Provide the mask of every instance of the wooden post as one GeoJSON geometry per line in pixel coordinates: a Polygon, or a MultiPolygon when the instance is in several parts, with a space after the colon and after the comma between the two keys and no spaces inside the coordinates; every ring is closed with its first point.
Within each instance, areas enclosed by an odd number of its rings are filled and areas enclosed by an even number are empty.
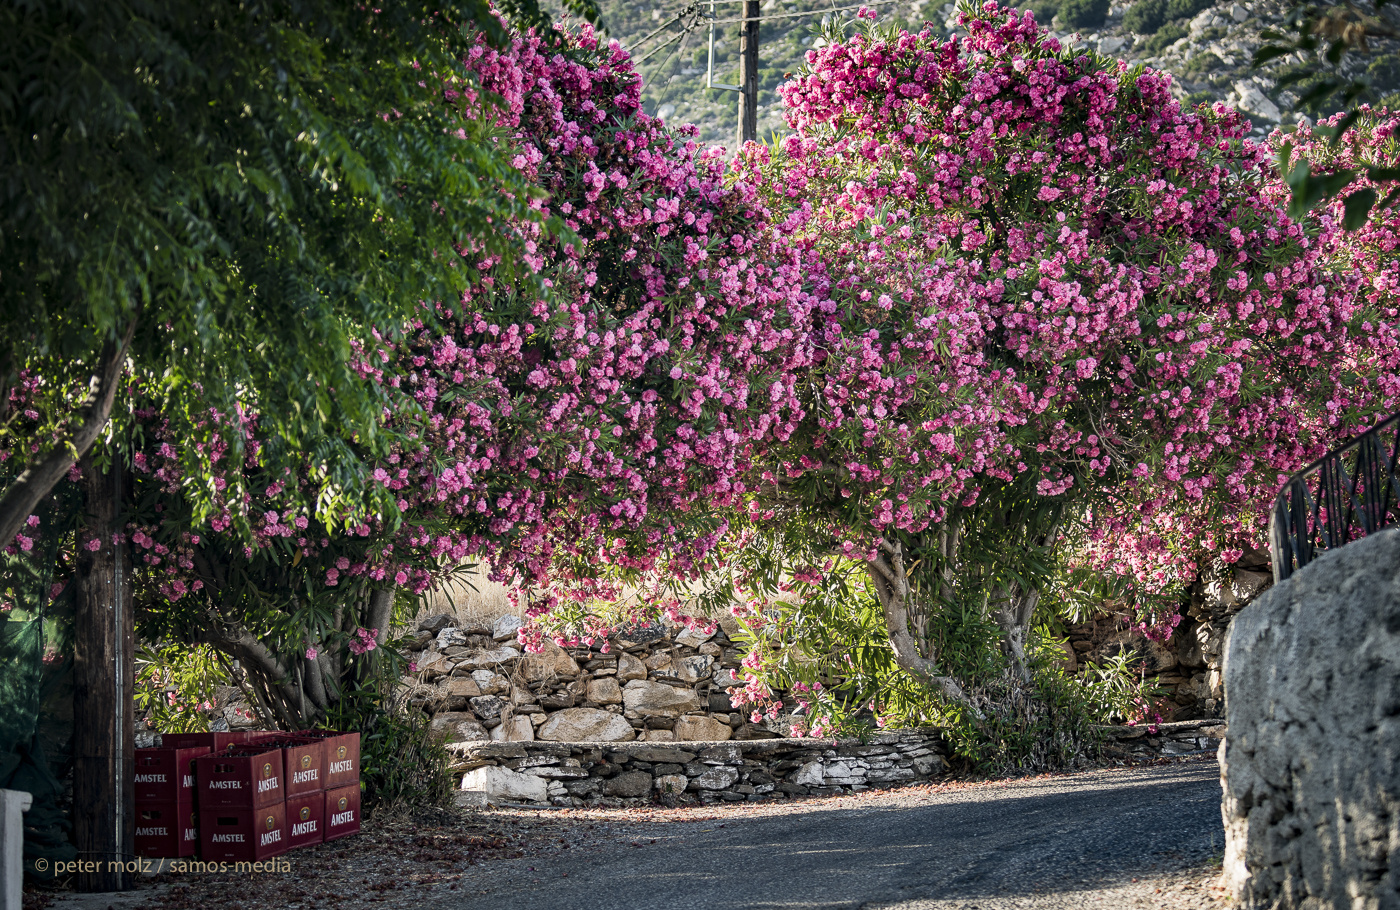
{"type": "Polygon", "coordinates": [[[738,112],[738,133],[739,149],[748,141],[754,141],[757,136],[758,67],[760,0],[743,0],[743,21],[740,34],[740,92],[738,112]]]}
{"type": "Polygon", "coordinates": [[[94,552],[80,545],[76,588],[73,753],[74,768],[73,827],[78,859],[95,864],[77,875],[77,888],[84,891],[119,891],[131,888],[131,875],[124,868],[134,855],[134,706],[132,696],[134,680],[134,638],[130,554],[127,545],[113,543],[120,530],[121,467],[99,472],[88,457],[82,461],[82,485],[85,501],[85,526],[81,541],[95,537],[101,544],[94,552]]]}

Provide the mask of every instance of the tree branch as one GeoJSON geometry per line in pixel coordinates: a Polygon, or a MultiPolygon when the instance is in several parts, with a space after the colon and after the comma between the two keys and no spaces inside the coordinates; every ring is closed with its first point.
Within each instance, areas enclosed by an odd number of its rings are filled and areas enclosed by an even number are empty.
{"type": "Polygon", "coordinates": [[[28,466],[5,490],[0,499],[0,545],[9,544],[22,529],[25,521],[41,501],[89,449],[109,420],[128,351],[139,319],[138,309],[119,342],[107,341],[99,355],[97,372],[90,379],[88,396],[80,410],[78,426],[65,438],[58,440],[53,449],[36,463],[28,466]]]}

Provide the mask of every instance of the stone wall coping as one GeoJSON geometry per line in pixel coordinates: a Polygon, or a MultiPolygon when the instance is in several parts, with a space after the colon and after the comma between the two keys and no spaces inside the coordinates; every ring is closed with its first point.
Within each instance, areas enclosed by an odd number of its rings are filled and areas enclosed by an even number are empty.
{"type": "Polygon", "coordinates": [[[1112,739],[1133,739],[1149,736],[1164,737],[1210,728],[1224,728],[1227,722],[1222,718],[1205,718],[1184,721],[1160,723],[1155,725],[1148,724],[1124,725],[1097,725],[1094,729],[1112,739]],[[1155,726],[1155,733],[1151,728],[1155,726]]]}
{"type": "Polygon", "coordinates": [[[863,740],[856,738],[800,738],[784,737],[748,740],[692,741],[559,742],[538,740],[521,742],[473,741],[448,743],[446,747],[451,753],[484,758],[522,758],[528,753],[566,756],[579,749],[597,749],[625,754],[660,749],[691,751],[737,748],[740,753],[761,754],[795,749],[830,748],[841,746],[890,746],[902,743],[923,742],[940,739],[939,731],[906,730],[880,733],[863,740]]]}

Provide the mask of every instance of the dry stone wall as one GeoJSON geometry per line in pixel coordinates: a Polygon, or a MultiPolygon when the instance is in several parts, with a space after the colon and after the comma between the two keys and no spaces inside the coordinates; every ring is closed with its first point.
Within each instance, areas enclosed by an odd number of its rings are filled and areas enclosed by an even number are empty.
{"type": "Polygon", "coordinates": [[[658,801],[686,803],[736,802],[853,792],[930,780],[947,773],[946,748],[935,731],[905,731],[874,736],[868,743],[842,743],[809,739],[781,739],[704,742],[550,742],[539,740],[520,742],[459,742],[451,745],[464,794],[483,794],[488,802],[586,806],[658,801]]]}
{"type": "Polygon", "coordinates": [[[515,637],[521,621],[505,615],[492,625],[460,623],[444,613],[422,620],[409,655],[417,671],[402,681],[410,702],[432,715],[431,726],[447,743],[504,742],[698,742],[764,739],[778,735],[763,726],[753,724],[734,709],[726,690],[734,685],[743,654],[722,627],[709,634],[681,626],[660,623],[631,630],[609,641],[606,654],[598,649],[563,649],[550,642],[541,654],[524,654],[515,637]]]}
{"type": "Polygon", "coordinates": [[[1166,643],[1146,640],[1129,628],[1120,615],[1105,614],[1069,627],[1069,648],[1064,659],[1067,671],[1080,674],[1091,664],[1097,664],[1127,650],[1144,665],[1146,675],[1166,691],[1169,708],[1163,719],[1173,721],[1224,717],[1223,647],[1232,621],[1240,611],[1272,585],[1272,573],[1267,552],[1252,550],[1231,566],[1210,573],[1192,586],[1182,621],[1166,643]]]}

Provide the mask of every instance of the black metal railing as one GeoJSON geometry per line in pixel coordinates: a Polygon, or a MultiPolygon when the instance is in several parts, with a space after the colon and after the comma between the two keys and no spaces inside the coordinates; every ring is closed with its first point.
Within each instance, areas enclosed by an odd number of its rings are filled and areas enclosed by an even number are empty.
{"type": "Polygon", "coordinates": [[[1320,551],[1336,548],[1387,526],[1400,523],[1400,414],[1396,414],[1292,476],[1281,490],[1273,508],[1270,533],[1274,581],[1287,578],[1314,559],[1320,551]]]}

